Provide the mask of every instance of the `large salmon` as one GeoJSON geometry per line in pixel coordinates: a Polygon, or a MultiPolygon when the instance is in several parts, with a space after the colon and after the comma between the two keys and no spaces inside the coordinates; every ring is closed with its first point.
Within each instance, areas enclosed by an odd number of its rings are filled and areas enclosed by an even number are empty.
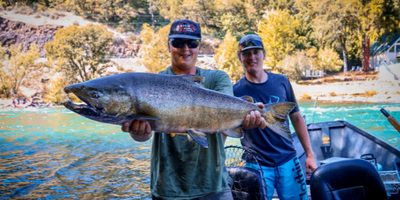
{"type": "Polygon", "coordinates": [[[205,77],[190,75],[165,75],[146,73],[123,73],[70,85],[64,88],[65,93],[73,93],[86,104],[77,105],[68,100],[64,103],[65,107],[76,113],[85,117],[100,122],[121,125],[125,122],[130,122],[136,119],[149,121],[152,130],[165,133],[187,133],[197,142],[204,147],[208,147],[206,133],[210,134],[221,132],[231,137],[238,138],[243,138],[243,131],[240,126],[244,120],[246,115],[253,111],[258,110],[265,119],[269,128],[279,135],[288,139],[292,137],[286,122],[288,113],[295,107],[296,103],[283,103],[265,104],[264,109],[260,109],[256,104],[218,92],[203,88],[201,84],[205,77]]]}

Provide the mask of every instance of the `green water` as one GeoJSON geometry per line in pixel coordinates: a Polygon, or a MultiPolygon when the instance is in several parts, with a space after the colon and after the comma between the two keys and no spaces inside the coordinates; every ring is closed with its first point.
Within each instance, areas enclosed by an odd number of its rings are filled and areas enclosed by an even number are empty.
{"type": "MultiPolygon", "coordinates": [[[[63,108],[33,109],[13,109],[0,111],[0,199],[16,198],[23,199],[128,199],[151,199],[149,192],[150,177],[149,162],[151,147],[151,141],[140,143],[134,142],[128,134],[120,131],[120,127],[96,122],[81,117],[63,108]]],[[[345,120],[382,139],[395,147],[400,148],[400,135],[379,111],[383,107],[396,119],[400,120],[400,104],[319,104],[314,109],[314,103],[300,103],[301,113],[306,116],[307,123],[337,120],[345,120]]],[[[237,139],[228,138],[226,145],[240,144],[237,139]]]]}

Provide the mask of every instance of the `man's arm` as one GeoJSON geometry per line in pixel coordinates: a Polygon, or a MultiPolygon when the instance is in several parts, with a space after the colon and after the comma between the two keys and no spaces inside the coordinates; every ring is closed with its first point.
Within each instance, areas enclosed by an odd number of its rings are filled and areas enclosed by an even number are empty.
{"type": "MultiPolygon", "coordinates": [[[[265,120],[258,111],[253,111],[247,115],[244,120],[241,126],[243,129],[247,129],[258,128],[264,129],[267,125],[265,120]]],[[[217,81],[214,90],[220,92],[233,96],[233,88],[229,77],[226,73],[221,71],[218,75],[217,81]]],[[[224,143],[225,143],[227,136],[224,134],[222,134],[222,138],[224,143]]],[[[257,104],[260,108],[264,108],[264,104],[257,104]]]]}
{"type": "Polygon", "coordinates": [[[307,156],[306,161],[306,173],[307,175],[311,175],[311,174],[317,167],[314,157],[314,154],[311,145],[309,137],[307,128],[304,120],[300,113],[301,112],[295,112],[289,115],[289,116],[298,138],[302,145],[304,149],[307,156]],[[311,173],[310,171],[311,168],[311,173]]]}

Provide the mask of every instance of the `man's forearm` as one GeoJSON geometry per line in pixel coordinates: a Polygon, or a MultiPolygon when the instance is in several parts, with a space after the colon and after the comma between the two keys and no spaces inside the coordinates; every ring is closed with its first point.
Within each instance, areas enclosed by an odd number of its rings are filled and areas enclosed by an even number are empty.
{"type": "Polygon", "coordinates": [[[307,128],[304,120],[299,112],[294,113],[290,114],[290,118],[296,133],[298,138],[302,145],[308,157],[309,156],[314,156],[309,137],[307,128]]]}

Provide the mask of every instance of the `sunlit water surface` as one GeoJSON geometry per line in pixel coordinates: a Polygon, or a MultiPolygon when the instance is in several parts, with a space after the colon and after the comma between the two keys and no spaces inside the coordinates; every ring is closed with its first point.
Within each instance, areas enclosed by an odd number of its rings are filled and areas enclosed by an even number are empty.
{"type": "MultiPolygon", "coordinates": [[[[79,116],[63,108],[48,108],[44,109],[13,109],[0,111],[0,199],[16,198],[23,199],[151,199],[149,184],[150,184],[150,165],[151,141],[140,143],[134,142],[127,133],[121,132],[119,126],[104,124],[92,121],[79,116]]],[[[395,147],[400,148],[400,135],[380,112],[380,108],[385,108],[391,115],[400,121],[400,104],[317,104],[316,108],[313,103],[301,103],[301,113],[306,116],[307,123],[337,120],[345,120],[377,136],[395,147]]],[[[238,140],[229,138],[226,145],[240,144],[238,140]]]]}

